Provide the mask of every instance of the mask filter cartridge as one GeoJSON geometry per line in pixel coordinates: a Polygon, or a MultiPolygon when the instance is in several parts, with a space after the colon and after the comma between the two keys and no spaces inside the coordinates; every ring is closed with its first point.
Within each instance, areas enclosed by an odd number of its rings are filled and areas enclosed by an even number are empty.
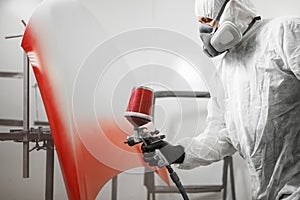
{"type": "Polygon", "coordinates": [[[211,40],[211,44],[217,51],[222,52],[223,52],[231,48],[241,41],[242,37],[242,35],[240,31],[238,29],[232,22],[228,21],[227,21],[223,23],[213,36],[211,40]]]}

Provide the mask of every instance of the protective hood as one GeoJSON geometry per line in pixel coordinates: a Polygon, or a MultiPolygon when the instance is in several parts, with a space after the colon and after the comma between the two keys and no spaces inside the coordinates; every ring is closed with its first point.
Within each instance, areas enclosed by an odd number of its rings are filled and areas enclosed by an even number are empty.
{"type": "MultiPolygon", "coordinates": [[[[243,33],[247,28],[250,23],[253,19],[253,18],[257,16],[257,12],[255,7],[250,0],[230,0],[226,6],[224,12],[221,17],[220,22],[220,24],[225,23],[223,22],[229,21],[235,24],[241,33],[243,33]]],[[[225,0],[195,0],[195,12],[197,17],[200,16],[208,17],[214,19],[217,15],[224,1],[225,0]]]]}

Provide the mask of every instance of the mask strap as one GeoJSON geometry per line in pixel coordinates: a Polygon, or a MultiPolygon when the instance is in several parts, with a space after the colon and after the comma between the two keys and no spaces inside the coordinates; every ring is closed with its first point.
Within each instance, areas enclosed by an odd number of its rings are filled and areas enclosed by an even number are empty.
{"type": "Polygon", "coordinates": [[[227,4],[230,0],[225,0],[216,18],[215,19],[215,24],[214,24],[212,33],[215,33],[216,29],[217,30],[220,19],[222,15],[227,4]]]}
{"type": "Polygon", "coordinates": [[[257,17],[254,17],[250,23],[247,28],[242,35],[244,36],[252,27],[256,22],[256,21],[261,20],[261,17],[259,16],[255,16],[257,17]]]}

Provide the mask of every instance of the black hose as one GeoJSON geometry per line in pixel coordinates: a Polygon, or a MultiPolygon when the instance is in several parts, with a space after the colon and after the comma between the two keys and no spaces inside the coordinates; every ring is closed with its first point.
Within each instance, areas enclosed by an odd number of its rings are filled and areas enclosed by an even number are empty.
{"type": "Polygon", "coordinates": [[[179,178],[177,174],[172,168],[170,165],[167,165],[166,168],[167,168],[169,173],[172,180],[175,184],[180,192],[184,200],[189,200],[189,198],[188,197],[185,189],[181,183],[179,178]]]}

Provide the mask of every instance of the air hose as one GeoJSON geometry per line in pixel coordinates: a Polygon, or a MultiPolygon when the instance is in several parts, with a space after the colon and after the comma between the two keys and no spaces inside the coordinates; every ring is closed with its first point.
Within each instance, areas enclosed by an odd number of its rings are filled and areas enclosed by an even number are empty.
{"type": "Polygon", "coordinates": [[[189,198],[188,197],[185,189],[181,183],[181,182],[177,174],[172,168],[170,165],[167,165],[166,167],[168,171],[173,182],[174,182],[182,196],[184,200],[189,200],[189,198]]]}

